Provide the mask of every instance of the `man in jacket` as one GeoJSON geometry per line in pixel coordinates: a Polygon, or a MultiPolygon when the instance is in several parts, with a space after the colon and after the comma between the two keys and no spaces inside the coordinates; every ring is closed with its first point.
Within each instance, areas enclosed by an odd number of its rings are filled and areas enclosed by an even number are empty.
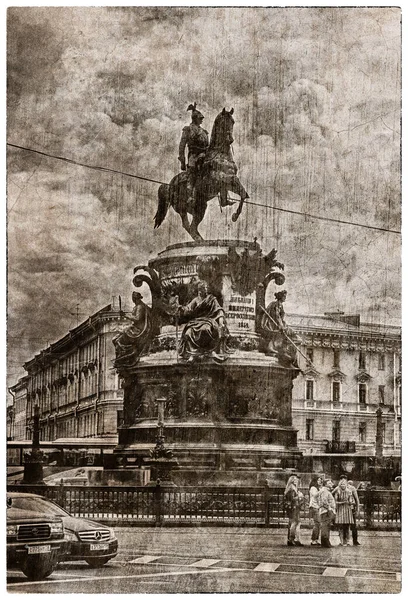
{"type": "Polygon", "coordinates": [[[358,495],[357,490],[354,485],[353,481],[349,480],[347,485],[352,495],[354,502],[352,509],[353,513],[353,522],[350,527],[352,534],[353,545],[360,545],[360,542],[358,540],[357,519],[359,512],[360,508],[360,504],[358,495]]]}

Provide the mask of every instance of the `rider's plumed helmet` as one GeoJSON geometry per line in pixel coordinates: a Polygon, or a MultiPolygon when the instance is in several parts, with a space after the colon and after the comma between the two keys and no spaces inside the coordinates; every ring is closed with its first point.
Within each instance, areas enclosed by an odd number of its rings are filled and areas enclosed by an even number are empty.
{"type": "Polygon", "coordinates": [[[200,117],[204,118],[204,116],[201,112],[196,109],[197,104],[195,101],[194,104],[190,104],[187,109],[187,111],[192,111],[192,119],[198,118],[200,117]]]}

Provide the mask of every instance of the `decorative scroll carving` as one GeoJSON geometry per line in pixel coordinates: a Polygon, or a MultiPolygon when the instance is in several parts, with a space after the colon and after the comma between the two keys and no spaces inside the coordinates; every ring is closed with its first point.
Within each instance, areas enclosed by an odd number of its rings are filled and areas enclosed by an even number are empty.
{"type": "Polygon", "coordinates": [[[141,287],[145,282],[148,286],[151,293],[152,305],[151,309],[152,323],[152,335],[157,335],[160,331],[160,326],[169,322],[171,315],[175,313],[171,301],[167,298],[163,298],[163,291],[159,275],[156,270],[148,266],[139,266],[134,267],[134,274],[133,283],[135,287],[141,287]]]}

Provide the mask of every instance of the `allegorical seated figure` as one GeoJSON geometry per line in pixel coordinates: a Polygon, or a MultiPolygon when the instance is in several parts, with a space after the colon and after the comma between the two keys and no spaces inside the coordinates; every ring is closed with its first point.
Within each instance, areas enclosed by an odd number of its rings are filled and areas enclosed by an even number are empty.
{"type": "Polygon", "coordinates": [[[186,323],[182,333],[179,348],[180,356],[191,363],[195,357],[209,355],[216,361],[224,361],[227,357],[227,352],[226,345],[229,334],[226,322],[224,310],[220,305],[216,297],[208,292],[208,285],[202,280],[198,285],[198,295],[187,305],[179,308],[178,317],[180,323],[186,323]]]}
{"type": "Polygon", "coordinates": [[[289,340],[300,341],[298,335],[285,323],[285,313],[283,303],[286,299],[287,295],[286,289],[275,293],[275,300],[270,303],[265,310],[267,314],[263,313],[260,324],[260,332],[266,342],[265,353],[268,355],[278,356],[278,360],[284,365],[298,367],[296,347],[289,340]]]}
{"type": "Polygon", "coordinates": [[[147,346],[151,338],[152,327],[151,310],[142,300],[142,295],[138,292],[133,292],[132,299],[134,306],[130,316],[125,316],[132,324],[112,340],[116,350],[116,356],[114,366],[117,368],[128,368],[134,366],[138,361],[142,353],[147,346]]]}

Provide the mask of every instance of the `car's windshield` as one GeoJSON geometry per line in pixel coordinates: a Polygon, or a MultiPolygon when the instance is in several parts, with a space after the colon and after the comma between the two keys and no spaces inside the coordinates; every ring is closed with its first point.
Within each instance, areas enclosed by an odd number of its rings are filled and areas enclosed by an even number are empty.
{"type": "Polygon", "coordinates": [[[12,501],[11,506],[18,509],[42,513],[42,514],[52,516],[68,516],[69,514],[63,509],[59,506],[53,503],[48,501],[41,498],[34,498],[22,496],[23,497],[12,497],[11,499],[12,501]]]}

